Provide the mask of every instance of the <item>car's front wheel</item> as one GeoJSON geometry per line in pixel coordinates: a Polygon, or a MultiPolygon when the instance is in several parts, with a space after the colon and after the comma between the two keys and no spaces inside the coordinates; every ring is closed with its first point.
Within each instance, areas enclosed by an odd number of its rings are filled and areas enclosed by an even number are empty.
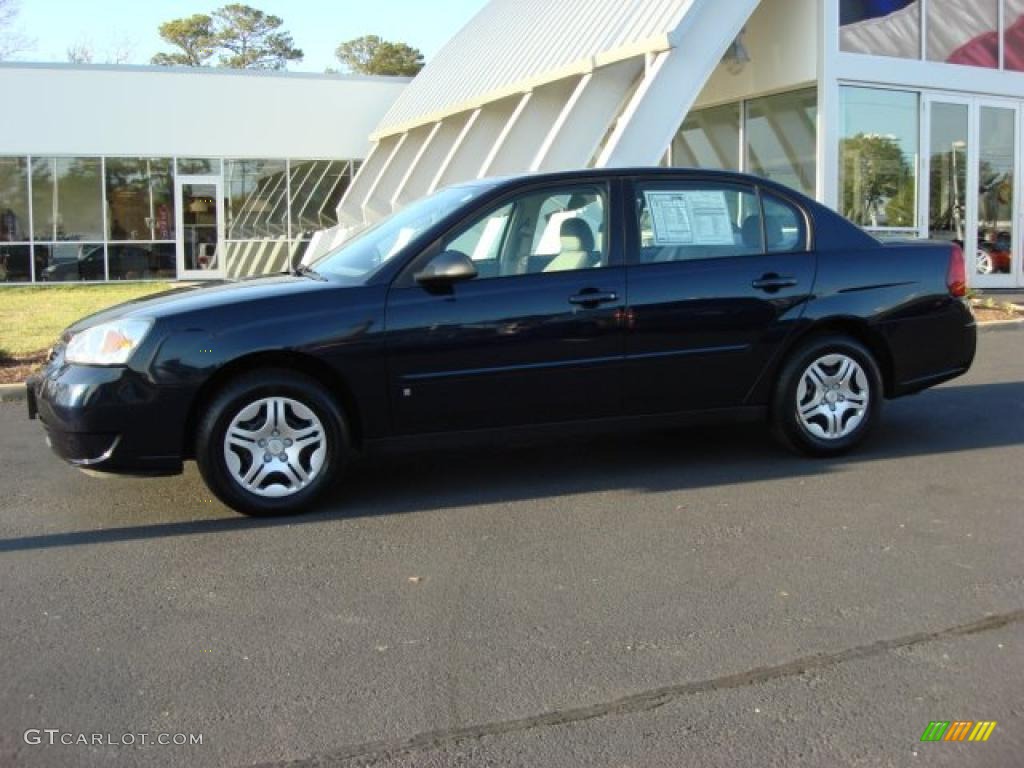
{"type": "Polygon", "coordinates": [[[306,376],[288,371],[263,369],[240,376],[221,389],[204,413],[197,431],[196,459],[203,479],[218,498],[240,513],[259,516],[294,514],[308,508],[340,475],[348,449],[348,436],[343,416],[330,394],[316,381],[306,376]]]}
{"type": "Polygon", "coordinates": [[[856,340],[842,336],[828,336],[812,339],[797,350],[784,365],[774,396],[771,415],[774,432],[783,444],[799,452],[815,456],[835,456],[848,451],[864,440],[878,419],[883,397],[882,377],[871,352],[856,340]]]}

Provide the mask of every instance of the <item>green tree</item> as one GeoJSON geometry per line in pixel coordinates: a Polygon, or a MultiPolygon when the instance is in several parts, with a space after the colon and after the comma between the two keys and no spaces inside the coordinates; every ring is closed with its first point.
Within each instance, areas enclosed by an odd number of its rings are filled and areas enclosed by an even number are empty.
{"type": "Polygon", "coordinates": [[[841,141],[842,213],[857,224],[868,226],[912,226],[914,221],[914,189],[913,170],[897,140],[891,136],[860,133],[841,141]]]}
{"type": "Polygon", "coordinates": [[[230,68],[284,70],[290,61],[302,61],[303,51],[295,47],[291,35],[281,29],[284,20],[243,4],[231,3],[214,12],[216,35],[219,47],[227,51],[219,57],[221,65],[230,68]]]}
{"type": "Polygon", "coordinates": [[[160,25],[159,32],[164,41],[178,49],[172,53],[159,53],[152,58],[152,63],[159,65],[207,66],[218,52],[218,66],[239,69],[260,69],[283,70],[290,61],[301,61],[304,53],[294,45],[291,35],[281,29],[284,22],[281,18],[240,3],[231,3],[209,14],[196,14],[190,17],[172,20],[160,25]]]}
{"type": "Polygon", "coordinates": [[[422,52],[406,44],[387,41],[376,35],[368,35],[344,42],[336,50],[336,56],[347,71],[362,74],[375,75],[414,76],[420,72],[425,64],[422,52]]]}
{"type": "Polygon", "coordinates": [[[180,49],[172,53],[159,53],[152,57],[152,64],[168,66],[178,65],[183,66],[205,66],[216,51],[218,45],[213,26],[213,19],[208,14],[195,14],[190,17],[172,20],[161,24],[159,28],[160,37],[168,44],[180,49]]]}

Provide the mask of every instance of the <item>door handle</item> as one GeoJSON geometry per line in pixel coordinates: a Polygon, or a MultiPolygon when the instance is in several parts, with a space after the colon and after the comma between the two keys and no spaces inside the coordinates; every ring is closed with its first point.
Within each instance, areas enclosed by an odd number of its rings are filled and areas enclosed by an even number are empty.
{"type": "Polygon", "coordinates": [[[781,276],[777,274],[771,273],[754,280],[751,284],[754,289],[767,292],[775,292],[781,289],[792,287],[798,285],[798,279],[787,276],[781,276]]]}
{"type": "Polygon", "coordinates": [[[618,301],[617,293],[610,291],[605,292],[593,290],[588,290],[572,296],[567,300],[573,305],[593,308],[603,304],[612,303],[618,301]]]}

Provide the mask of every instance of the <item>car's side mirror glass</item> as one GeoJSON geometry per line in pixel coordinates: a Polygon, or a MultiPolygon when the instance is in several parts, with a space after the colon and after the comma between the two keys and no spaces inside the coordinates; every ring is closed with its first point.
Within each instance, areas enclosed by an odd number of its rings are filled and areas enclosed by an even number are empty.
{"type": "Polygon", "coordinates": [[[425,268],[413,276],[416,282],[426,287],[447,285],[476,278],[478,274],[477,270],[471,259],[464,253],[449,250],[442,252],[429,261],[425,268]]]}

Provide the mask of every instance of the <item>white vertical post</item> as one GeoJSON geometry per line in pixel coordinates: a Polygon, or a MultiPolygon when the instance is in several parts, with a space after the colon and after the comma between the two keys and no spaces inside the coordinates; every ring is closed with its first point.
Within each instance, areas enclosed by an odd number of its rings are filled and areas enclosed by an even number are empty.
{"type": "Polygon", "coordinates": [[[26,171],[28,184],[27,188],[28,192],[28,236],[26,240],[29,244],[29,256],[30,282],[35,283],[36,279],[35,270],[35,234],[33,200],[33,184],[32,173],[33,157],[30,155],[26,157],[26,171]]]}
{"type": "Polygon", "coordinates": [[[839,153],[840,127],[841,114],[839,85],[836,75],[835,61],[839,53],[839,0],[827,0],[819,5],[818,74],[818,109],[816,195],[819,202],[836,210],[840,209],[839,190],[839,164],[841,160],[839,153]]]}

